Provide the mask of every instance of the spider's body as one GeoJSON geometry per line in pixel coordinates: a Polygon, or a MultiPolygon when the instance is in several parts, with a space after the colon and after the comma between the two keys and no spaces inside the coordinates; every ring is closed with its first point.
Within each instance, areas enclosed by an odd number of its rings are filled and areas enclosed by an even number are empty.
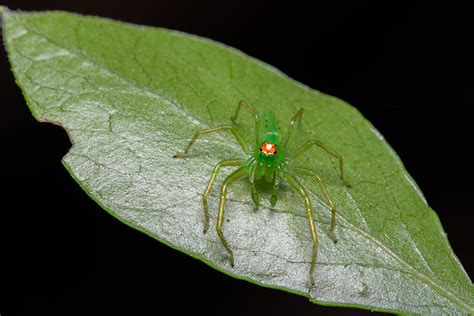
{"type": "Polygon", "coordinates": [[[284,154],[281,150],[281,136],[279,132],[280,128],[279,128],[275,117],[272,112],[263,112],[263,120],[264,124],[261,128],[259,139],[256,143],[261,145],[257,146],[256,147],[253,154],[254,162],[252,168],[255,168],[254,174],[257,180],[263,179],[268,182],[273,182],[281,166],[281,164],[284,160],[284,154]]]}
{"type": "Polygon", "coordinates": [[[332,218],[330,231],[332,239],[336,242],[334,231],[336,209],[320,177],[310,169],[292,166],[291,162],[296,159],[314,145],[318,146],[339,160],[340,174],[342,180],[345,185],[349,186],[345,181],[343,173],[343,158],[328,148],[321,142],[317,140],[309,141],[293,153],[291,157],[285,157],[285,149],[294,127],[295,123],[300,122],[303,115],[303,109],[299,110],[290,121],[287,133],[283,137],[273,112],[263,112],[263,123],[254,107],[244,101],[240,101],[235,114],[231,119],[234,123],[242,106],[254,116],[255,122],[255,130],[256,140],[255,147],[249,149],[237,130],[233,126],[225,125],[214,128],[197,131],[183,152],[176,153],[175,158],[184,156],[199,136],[217,131],[230,130],[243,150],[249,155],[248,159],[230,159],[221,161],[214,167],[210,181],[203,195],[203,202],[205,219],[204,226],[204,233],[206,233],[209,226],[209,220],[207,200],[214,182],[221,167],[228,166],[240,167],[225,179],[220,190],[220,200],[216,226],[217,232],[223,245],[230,256],[230,263],[234,267],[234,256],[232,251],[223,235],[222,230],[226,200],[228,186],[241,177],[248,176],[251,187],[253,201],[257,207],[260,203],[257,187],[259,182],[267,182],[272,186],[271,205],[274,206],[277,202],[277,190],[282,179],[289,183],[303,198],[310,232],[313,243],[313,251],[310,272],[310,280],[314,285],[314,278],[313,274],[316,262],[318,242],[312,211],[312,205],[307,191],[304,186],[300,184],[296,176],[313,176],[319,184],[325,198],[332,211],[332,218]]]}
{"type": "Polygon", "coordinates": [[[265,111],[263,114],[263,126],[261,126],[260,135],[260,142],[268,142],[273,143],[279,147],[281,144],[282,138],[280,132],[280,128],[273,112],[265,111]]]}

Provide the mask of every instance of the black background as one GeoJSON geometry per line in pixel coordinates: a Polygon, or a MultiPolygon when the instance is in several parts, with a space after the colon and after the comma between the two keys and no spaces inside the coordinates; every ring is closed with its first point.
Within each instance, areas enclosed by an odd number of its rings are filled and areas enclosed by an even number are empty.
{"type": "MultiPolygon", "coordinates": [[[[378,128],[402,159],[407,169],[423,191],[430,205],[439,215],[455,252],[470,275],[474,277],[474,256],[472,250],[474,213],[471,201],[473,172],[472,167],[472,74],[474,69],[473,30],[469,8],[416,3],[391,5],[377,1],[340,2],[322,1],[310,5],[294,2],[284,5],[232,1],[133,1],[129,2],[69,1],[25,1],[5,2],[12,9],[35,10],[58,9],[108,17],[134,23],[172,28],[210,38],[237,48],[280,69],[291,77],[323,92],[339,97],[355,106],[378,128]]],[[[0,153],[2,265],[0,311],[4,315],[71,315],[104,313],[123,315],[201,313],[228,315],[293,315],[338,314],[365,315],[370,311],[317,306],[300,297],[280,291],[263,288],[228,277],[185,255],[173,250],[118,222],[92,202],[66,172],[60,161],[71,145],[66,134],[60,127],[37,123],[32,117],[10,71],[5,52],[0,50],[0,153]]]]}

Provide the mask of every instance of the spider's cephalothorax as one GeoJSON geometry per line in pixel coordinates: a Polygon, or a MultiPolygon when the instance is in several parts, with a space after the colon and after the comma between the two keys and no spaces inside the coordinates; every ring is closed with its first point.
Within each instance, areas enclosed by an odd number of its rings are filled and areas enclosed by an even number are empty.
{"type": "Polygon", "coordinates": [[[259,150],[260,154],[259,155],[260,159],[264,161],[268,158],[269,161],[274,161],[277,153],[277,149],[276,144],[269,142],[265,142],[260,146],[259,150]]]}
{"type": "Polygon", "coordinates": [[[269,142],[263,142],[256,153],[254,158],[256,162],[255,169],[255,175],[257,179],[264,178],[266,181],[271,182],[275,176],[275,173],[278,169],[279,164],[281,163],[281,159],[282,155],[278,153],[276,144],[269,142]]]}
{"type": "Polygon", "coordinates": [[[225,179],[220,189],[220,198],[219,209],[216,221],[216,230],[223,245],[230,257],[230,264],[234,267],[234,254],[223,235],[222,230],[226,200],[228,186],[241,177],[248,176],[251,188],[253,202],[258,206],[260,202],[257,186],[258,181],[262,180],[271,183],[272,191],[270,202],[273,207],[277,202],[277,191],[282,178],[293,187],[303,199],[311,237],[313,244],[312,258],[310,269],[310,282],[314,285],[314,270],[317,256],[318,242],[311,204],[307,190],[298,180],[296,176],[311,176],[318,182],[324,197],[332,211],[332,217],[330,229],[331,238],[336,242],[336,237],[334,232],[336,208],[324,184],[319,176],[310,169],[293,166],[291,162],[299,157],[314,145],[318,146],[339,161],[339,169],[342,182],[349,187],[344,178],[342,157],[318,140],[310,140],[293,153],[290,159],[284,156],[287,143],[293,131],[295,123],[300,122],[304,112],[302,108],[291,118],[286,134],[282,137],[275,117],[272,112],[263,112],[263,125],[262,127],[260,117],[254,107],[244,101],[240,101],[234,115],[231,119],[234,123],[242,107],[250,112],[255,120],[255,129],[256,141],[254,150],[249,150],[244,140],[233,126],[228,125],[197,131],[183,151],[176,154],[175,158],[184,156],[198,137],[215,131],[228,130],[232,133],[245,153],[252,153],[248,159],[230,159],[221,161],[214,167],[211,178],[203,195],[203,202],[205,219],[204,224],[204,234],[209,228],[209,217],[207,200],[214,182],[221,167],[231,166],[240,167],[225,179]]]}

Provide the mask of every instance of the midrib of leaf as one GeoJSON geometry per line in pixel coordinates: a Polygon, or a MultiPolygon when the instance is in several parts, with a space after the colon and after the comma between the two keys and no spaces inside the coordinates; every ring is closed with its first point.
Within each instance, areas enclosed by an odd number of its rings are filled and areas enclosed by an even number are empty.
{"type": "MultiPolygon", "coordinates": [[[[429,277],[420,272],[387,247],[386,245],[366,231],[354,225],[344,218],[341,214],[337,213],[336,216],[342,220],[347,225],[346,227],[373,243],[380,248],[401,265],[404,266],[408,273],[409,273],[421,281],[427,284],[444,296],[471,314],[474,314],[474,305],[468,305],[448,289],[440,285],[429,277]]],[[[424,197],[416,186],[410,181],[411,186],[412,186],[426,203],[424,197]]],[[[399,212],[401,211],[399,206],[392,193],[391,196],[394,201],[394,204],[399,212]]],[[[402,167],[397,158],[396,154],[393,153],[393,150],[390,150],[391,153],[398,165],[402,167]]],[[[359,133],[359,138],[361,138],[366,149],[369,150],[369,148],[366,144],[364,139],[359,133]]],[[[345,192],[350,195],[353,201],[356,201],[349,190],[345,192]]],[[[377,160],[374,161],[378,166],[380,170],[383,170],[377,160]]],[[[386,183],[384,181],[385,191],[392,192],[386,187],[386,183]]],[[[424,262],[429,265],[429,263],[423,258],[424,262]]],[[[417,248],[417,253],[421,254],[417,248]]],[[[373,128],[369,130],[373,132],[373,128]]],[[[365,216],[361,213],[362,217],[365,216]]]]}
{"type": "Polygon", "coordinates": [[[338,218],[348,225],[347,227],[356,233],[373,243],[387,253],[391,257],[405,267],[408,273],[409,273],[421,281],[427,284],[436,290],[450,300],[462,308],[469,313],[474,314],[474,306],[467,304],[460,299],[453,293],[425,275],[417,270],[392,251],[384,244],[382,242],[365,231],[352,224],[343,217],[344,216],[339,215],[338,218]]]}
{"type": "MultiPolygon", "coordinates": [[[[338,213],[336,216],[347,225],[344,226],[377,246],[406,269],[404,272],[411,274],[419,280],[431,287],[446,298],[470,314],[474,314],[474,305],[470,305],[461,300],[452,292],[416,269],[391,250],[383,243],[368,232],[354,225],[338,213]]],[[[79,50],[64,46],[50,38],[46,35],[29,26],[19,19],[20,22],[26,30],[42,38],[57,47],[65,50],[74,55],[79,56],[91,62],[98,67],[118,78],[125,81],[135,88],[144,90],[146,92],[174,107],[186,119],[195,124],[204,125],[204,123],[190,113],[178,103],[165,97],[165,94],[161,95],[149,87],[140,84],[134,80],[123,76],[104,64],[96,60],[93,56],[87,55],[85,51],[79,50]]],[[[236,86],[226,78],[221,77],[220,74],[212,72],[215,76],[220,77],[235,88],[240,91],[236,86]]],[[[264,63],[260,62],[271,70],[286,77],[283,73],[264,63]]],[[[314,93],[314,91],[295,81],[293,82],[314,93]]],[[[19,52],[15,50],[17,53],[25,58],[30,59],[19,52]]],[[[350,192],[346,191],[354,201],[356,201],[350,192]]],[[[296,216],[303,217],[303,215],[296,213],[291,213],[296,216]]],[[[320,201],[327,209],[328,207],[324,202],[320,201]]],[[[209,72],[209,70],[201,67],[200,69],[209,72]]],[[[197,36],[192,39],[199,40],[197,36]]],[[[136,60],[137,64],[144,67],[136,60]]],[[[368,147],[364,141],[364,147],[368,147]]],[[[185,252],[187,251],[181,248],[181,251],[185,252]]],[[[242,53],[234,49],[231,50],[242,53]]],[[[149,81],[150,85],[152,85],[152,81],[149,81]]],[[[181,32],[175,32],[177,35],[181,32]]],[[[256,60],[250,57],[249,58],[255,61],[256,60]]],[[[148,74],[146,72],[147,77],[150,78],[148,74]]],[[[395,204],[399,210],[398,204],[395,204]]],[[[283,259],[289,262],[289,259],[283,259]]],[[[2,9],[0,6],[0,14],[2,9]]],[[[387,269],[385,266],[381,268],[387,269]]],[[[401,269],[397,271],[403,272],[401,269]]],[[[446,305],[442,307],[448,308],[446,305]]],[[[274,256],[276,254],[269,254],[274,256]]],[[[201,258],[195,257],[201,260],[201,258]]]]}

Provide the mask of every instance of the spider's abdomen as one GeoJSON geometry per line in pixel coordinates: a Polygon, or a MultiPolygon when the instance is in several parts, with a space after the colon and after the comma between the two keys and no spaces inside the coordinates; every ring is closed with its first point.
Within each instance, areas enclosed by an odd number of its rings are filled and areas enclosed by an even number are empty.
{"type": "Polygon", "coordinates": [[[267,111],[263,113],[260,129],[260,139],[262,143],[267,142],[272,143],[279,147],[281,140],[280,129],[277,121],[274,114],[271,112],[267,111]]]}
{"type": "Polygon", "coordinates": [[[283,159],[283,154],[280,147],[281,141],[280,129],[274,114],[271,112],[264,112],[260,123],[259,142],[258,147],[255,148],[254,157],[262,167],[258,170],[267,177],[271,178],[273,175],[272,171],[280,164],[283,159]]]}

